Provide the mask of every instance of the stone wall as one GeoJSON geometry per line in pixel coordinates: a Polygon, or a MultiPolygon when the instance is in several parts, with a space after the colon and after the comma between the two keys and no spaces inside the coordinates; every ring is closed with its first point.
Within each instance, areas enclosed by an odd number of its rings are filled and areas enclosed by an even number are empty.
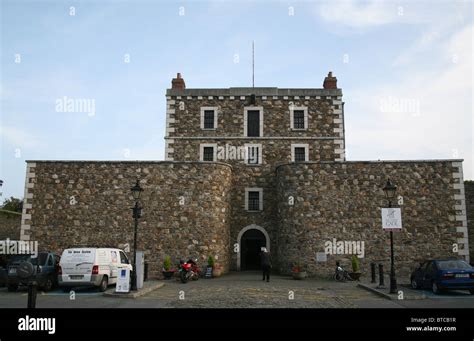
{"type": "Polygon", "coordinates": [[[24,239],[38,240],[40,249],[60,252],[65,248],[77,246],[120,247],[127,243],[133,248],[133,224],[131,208],[134,203],[130,189],[138,177],[144,190],[141,199],[144,208],[138,231],[138,250],[145,250],[145,259],[149,262],[151,275],[157,275],[161,270],[164,257],[168,255],[172,257],[173,263],[190,256],[199,258],[201,265],[206,265],[209,254],[215,256],[228,272],[230,251],[229,230],[230,210],[229,199],[232,177],[232,167],[227,164],[190,162],[77,162],[34,161],[28,163],[26,203],[28,208],[24,213],[24,239]]]}
{"type": "Polygon", "coordinates": [[[21,213],[0,211],[0,240],[10,239],[11,240],[19,240],[20,237],[21,213]]]}
{"type": "Polygon", "coordinates": [[[385,263],[385,270],[389,272],[390,246],[388,232],[382,231],[380,207],[387,207],[382,187],[388,177],[398,186],[397,194],[403,197],[402,213],[403,227],[402,232],[394,232],[396,268],[402,282],[408,282],[407,276],[418,262],[426,259],[438,257],[464,257],[467,253],[462,243],[467,232],[463,227],[463,217],[457,209],[460,204],[460,198],[462,179],[459,177],[461,162],[451,161],[376,162],[314,163],[282,165],[277,168],[278,208],[278,218],[279,222],[277,246],[279,272],[288,273],[293,263],[305,264],[310,273],[326,276],[333,273],[337,259],[350,270],[350,255],[327,255],[327,262],[316,262],[316,253],[325,251],[325,241],[364,241],[365,255],[360,261],[363,274],[370,275],[370,262],[385,263]],[[461,250],[457,253],[453,253],[453,244],[458,244],[461,250]],[[294,206],[289,205],[289,196],[294,196],[294,206]]]}
{"type": "Polygon", "coordinates": [[[468,236],[470,244],[470,257],[471,263],[474,263],[474,181],[464,181],[467,213],[468,236]]]}

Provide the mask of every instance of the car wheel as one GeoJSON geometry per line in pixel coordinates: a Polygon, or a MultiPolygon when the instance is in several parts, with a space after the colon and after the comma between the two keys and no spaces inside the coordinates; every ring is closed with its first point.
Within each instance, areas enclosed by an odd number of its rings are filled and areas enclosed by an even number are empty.
{"type": "Polygon", "coordinates": [[[43,287],[43,290],[46,292],[51,291],[53,287],[53,282],[51,278],[47,278],[43,287]]]}
{"type": "Polygon", "coordinates": [[[419,289],[420,287],[415,278],[412,278],[411,281],[411,287],[414,289],[419,289]]]}
{"type": "Polygon", "coordinates": [[[440,294],[441,292],[441,291],[437,284],[435,283],[437,282],[433,282],[432,285],[432,290],[434,294],[440,294]]]}
{"type": "Polygon", "coordinates": [[[108,278],[105,276],[104,276],[100,284],[99,289],[102,292],[106,291],[108,287],[108,278]]]}
{"type": "Polygon", "coordinates": [[[61,290],[66,293],[69,293],[71,290],[71,288],[69,287],[61,287],[61,290]]]}
{"type": "Polygon", "coordinates": [[[10,292],[14,292],[17,291],[18,287],[19,286],[14,284],[10,284],[7,286],[7,290],[10,292]]]}

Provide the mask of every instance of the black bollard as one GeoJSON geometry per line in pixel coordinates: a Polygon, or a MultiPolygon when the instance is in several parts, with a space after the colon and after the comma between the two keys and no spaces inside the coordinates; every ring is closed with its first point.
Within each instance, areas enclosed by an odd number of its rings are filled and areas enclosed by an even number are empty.
{"type": "Polygon", "coordinates": [[[376,265],[373,261],[371,264],[371,283],[376,283],[376,265]]]}
{"type": "Polygon", "coordinates": [[[28,309],[34,309],[36,306],[37,286],[37,285],[36,281],[30,281],[28,285],[28,309]]]}
{"type": "Polygon", "coordinates": [[[380,287],[384,287],[384,279],[383,264],[381,263],[379,263],[379,285],[380,287]]]}

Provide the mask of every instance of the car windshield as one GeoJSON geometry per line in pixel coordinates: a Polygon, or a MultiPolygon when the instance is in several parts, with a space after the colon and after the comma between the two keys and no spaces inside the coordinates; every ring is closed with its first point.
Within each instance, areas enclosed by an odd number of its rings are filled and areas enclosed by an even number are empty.
{"type": "Polygon", "coordinates": [[[466,262],[461,260],[447,260],[445,261],[438,261],[437,263],[438,267],[440,270],[457,269],[461,269],[465,270],[473,268],[466,262]]]}

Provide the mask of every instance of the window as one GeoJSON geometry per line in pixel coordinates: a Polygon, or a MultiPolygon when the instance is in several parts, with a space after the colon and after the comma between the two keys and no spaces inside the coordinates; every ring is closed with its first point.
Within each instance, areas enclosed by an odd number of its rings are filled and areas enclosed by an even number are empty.
{"type": "Polygon", "coordinates": [[[294,150],[294,157],[295,157],[294,161],[297,162],[302,162],[306,161],[305,156],[305,148],[303,147],[296,147],[294,150]]]}
{"type": "Polygon", "coordinates": [[[309,145],[307,144],[292,144],[291,147],[291,161],[294,162],[302,162],[309,161],[309,145]]]}
{"type": "Polygon", "coordinates": [[[120,252],[120,256],[121,264],[129,264],[129,262],[126,256],[123,252],[120,252]]]}
{"type": "Polygon", "coordinates": [[[213,154],[214,156],[214,148],[212,147],[204,147],[203,156],[203,161],[214,161],[213,154]]]}
{"type": "Polygon", "coordinates": [[[212,110],[208,110],[204,111],[204,129],[214,129],[214,111],[212,110]]]}
{"type": "Polygon", "coordinates": [[[251,137],[263,137],[263,107],[244,107],[244,136],[251,137]]]}
{"type": "Polygon", "coordinates": [[[304,111],[300,110],[296,110],[293,112],[294,120],[294,129],[305,129],[304,118],[304,111]]]}
{"type": "Polygon", "coordinates": [[[200,147],[200,160],[203,161],[216,161],[217,145],[218,144],[201,144],[200,147]]]}
{"type": "Polygon", "coordinates": [[[217,121],[218,115],[218,107],[201,107],[201,129],[208,130],[215,130],[217,127],[218,119],[217,121]]]}
{"type": "Polygon", "coordinates": [[[245,144],[245,153],[246,151],[245,159],[245,163],[249,165],[257,165],[262,164],[262,145],[260,144],[245,144]]]}
{"type": "Polygon", "coordinates": [[[263,209],[263,189],[259,188],[246,188],[245,191],[245,209],[248,211],[262,211],[263,209]]]}
{"type": "Polygon", "coordinates": [[[47,265],[49,266],[53,266],[54,264],[53,257],[51,254],[48,258],[48,262],[47,265]]]}
{"type": "Polygon", "coordinates": [[[292,130],[306,130],[308,127],[308,111],[307,107],[297,107],[292,105],[291,104],[289,108],[290,112],[290,126],[292,130]]]}

